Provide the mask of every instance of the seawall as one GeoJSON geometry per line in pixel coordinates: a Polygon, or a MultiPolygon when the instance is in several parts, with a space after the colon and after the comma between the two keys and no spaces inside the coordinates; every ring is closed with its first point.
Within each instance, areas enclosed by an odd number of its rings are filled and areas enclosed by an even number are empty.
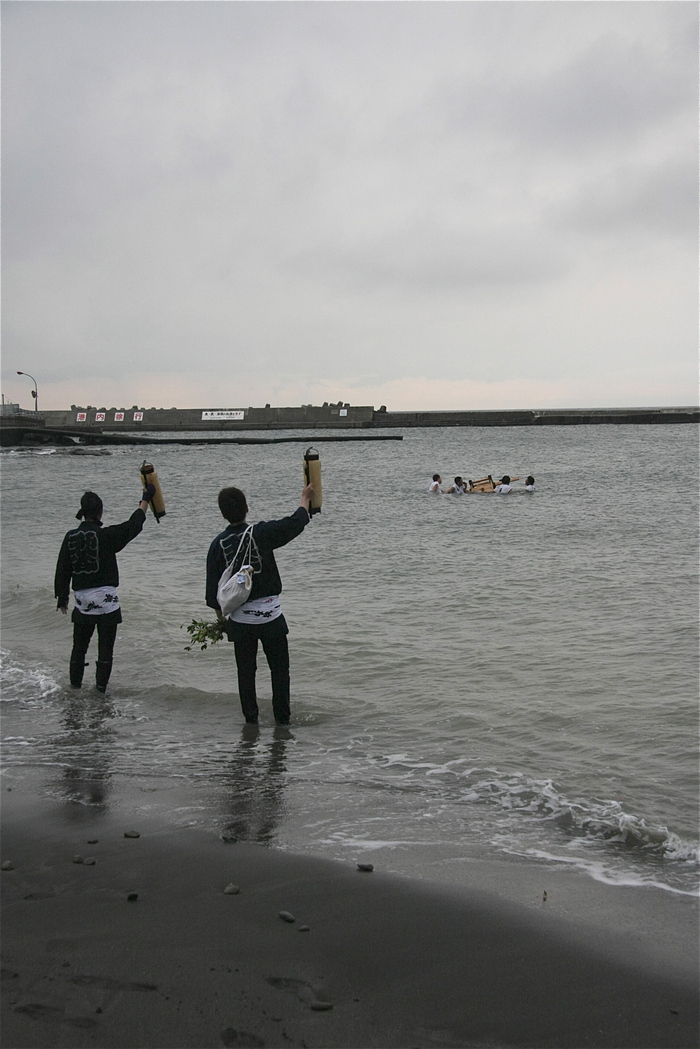
{"type": "MultiPolygon", "coordinates": [[[[700,422],[700,407],[631,408],[398,412],[339,403],[331,405],[278,408],[215,409],[111,408],[82,407],[73,405],[70,409],[39,412],[18,411],[16,405],[4,405],[0,418],[0,444],[5,447],[26,444],[67,444],[146,443],[158,439],[147,434],[166,434],[179,444],[215,439],[210,435],[217,434],[222,441],[246,440],[232,435],[247,431],[300,430],[310,439],[317,430],[327,431],[322,440],[382,439],[378,433],[373,437],[368,431],[392,431],[421,427],[474,427],[513,426],[675,424],[700,422]],[[327,435],[329,431],[356,431],[355,436],[327,435]]],[[[275,438],[251,438],[247,440],[269,441],[275,438]]]]}
{"type": "Polygon", "coordinates": [[[669,408],[608,408],[519,410],[397,412],[375,412],[372,426],[403,427],[510,426],[578,425],[619,424],[659,424],[700,422],[700,407],[673,407],[669,408]]]}
{"type": "Polygon", "coordinates": [[[127,431],[208,431],[299,429],[359,429],[427,427],[636,424],[700,423],[700,407],[512,410],[418,411],[399,412],[340,403],[336,405],[232,409],[120,408],[72,407],[68,410],[41,412],[45,426],[50,428],[91,429],[114,432],[127,431]]]}

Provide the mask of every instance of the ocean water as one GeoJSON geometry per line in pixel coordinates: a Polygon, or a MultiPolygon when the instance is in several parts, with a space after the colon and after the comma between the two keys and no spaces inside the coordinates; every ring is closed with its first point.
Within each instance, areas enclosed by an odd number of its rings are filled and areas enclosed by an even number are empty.
{"type": "Polygon", "coordinates": [[[55,610],[52,585],[57,552],[87,487],[102,494],[107,524],[128,518],[139,498],[139,448],[114,448],[111,455],[75,455],[58,448],[2,452],[2,727],[4,784],[30,780],[67,823],[117,808],[288,849],[339,858],[381,861],[383,867],[420,876],[459,878],[460,861],[474,857],[525,857],[548,866],[575,865],[601,881],[648,885],[676,893],[698,892],[698,448],[696,427],[685,425],[405,430],[403,441],[324,443],[322,432],[312,435],[323,466],[324,506],[301,537],[279,552],[292,663],[292,723],[289,730],[274,727],[265,657],[259,657],[260,730],[242,727],[232,644],[187,652],[186,623],[211,616],[204,603],[204,562],[209,543],[222,526],[215,495],[224,484],[244,488],[255,520],[284,516],[298,505],[303,444],[151,448],[167,502],[167,515],[159,525],[150,515],[143,533],[119,555],[123,615],[107,699],[92,690],[94,652],[80,693],[67,687],[71,622],[55,610]],[[443,478],[520,475],[511,495],[430,496],[426,490],[436,470],[443,478]],[[537,479],[535,494],[517,491],[530,471],[537,479]]]}

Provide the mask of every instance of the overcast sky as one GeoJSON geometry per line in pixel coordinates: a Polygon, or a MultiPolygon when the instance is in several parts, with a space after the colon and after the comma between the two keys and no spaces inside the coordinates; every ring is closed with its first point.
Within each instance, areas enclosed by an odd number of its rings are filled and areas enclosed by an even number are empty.
{"type": "Polygon", "coordinates": [[[342,401],[401,409],[685,405],[697,403],[697,142],[697,4],[690,2],[593,2],[478,0],[391,2],[150,0],[10,1],[3,4],[3,391],[6,399],[32,408],[27,370],[38,380],[40,409],[71,405],[237,407],[342,401]]]}

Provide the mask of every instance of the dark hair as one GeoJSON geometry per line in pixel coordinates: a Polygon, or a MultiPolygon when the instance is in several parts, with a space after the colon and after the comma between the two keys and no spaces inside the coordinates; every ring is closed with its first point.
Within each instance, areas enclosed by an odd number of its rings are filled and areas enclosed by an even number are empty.
{"type": "Polygon", "coordinates": [[[502,478],[500,483],[504,484],[509,485],[511,479],[509,475],[504,475],[502,478]]]}
{"type": "Polygon", "coordinates": [[[535,478],[531,475],[529,475],[526,479],[526,484],[529,485],[534,485],[535,481],[535,478]]]}
{"type": "Polygon", "coordinates": [[[80,520],[84,518],[87,520],[95,521],[99,520],[103,510],[103,504],[101,498],[95,493],[91,491],[86,491],[81,498],[80,505],[80,509],[75,517],[80,520]]]}
{"type": "Polygon", "coordinates": [[[456,476],[454,479],[455,484],[461,485],[463,484],[463,480],[461,476],[456,476]]]}
{"type": "Polygon", "coordinates": [[[439,481],[440,479],[440,475],[436,473],[436,474],[433,475],[433,481],[439,481]]]}
{"type": "Polygon", "coordinates": [[[220,490],[218,497],[218,504],[223,517],[232,524],[238,523],[244,520],[248,511],[248,508],[245,495],[241,490],[235,487],[230,487],[220,490]]]}

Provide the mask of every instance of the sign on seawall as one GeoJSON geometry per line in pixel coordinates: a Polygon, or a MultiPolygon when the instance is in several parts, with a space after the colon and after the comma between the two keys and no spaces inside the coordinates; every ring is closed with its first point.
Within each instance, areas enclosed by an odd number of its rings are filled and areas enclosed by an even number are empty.
{"type": "Polygon", "coordinates": [[[212,410],[210,411],[202,411],[202,421],[243,421],[245,417],[245,410],[212,410]]]}

